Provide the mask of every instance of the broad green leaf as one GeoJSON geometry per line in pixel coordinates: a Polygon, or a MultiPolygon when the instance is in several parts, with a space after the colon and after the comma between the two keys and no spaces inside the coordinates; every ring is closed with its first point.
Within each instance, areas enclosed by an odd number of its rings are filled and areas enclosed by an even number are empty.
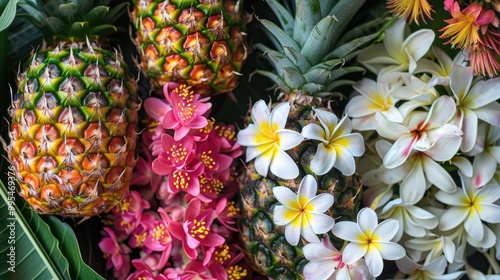
{"type": "Polygon", "coordinates": [[[69,270],[72,279],[104,279],[99,275],[91,268],[87,264],[82,261],[82,256],[80,250],[74,249],[79,247],[77,242],[77,238],[72,228],[66,223],[62,222],[54,216],[45,216],[44,220],[50,227],[53,234],[59,241],[59,247],[64,256],[67,258],[70,264],[69,270]]]}
{"type": "Polygon", "coordinates": [[[66,27],[66,23],[58,18],[54,17],[50,17],[45,19],[42,21],[42,28],[48,30],[49,34],[61,34],[62,32],[66,27]]]}
{"type": "Polygon", "coordinates": [[[265,2],[267,2],[269,6],[275,14],[279,21],[282,28],[286,33],[289,36],[293,36],[294,18],[287,10],[286,8],[281,5],[278,1],[274,0],[269,0],[265,2]]]}
{"type": "Polygon", "coordinates": [[[103,22],[110,23],[114,23],[123,13],[127,11],[127,8],[129,4],[126,0],[125,2],[119,4],[113,7],[106,15],[103,22]]]}
{"type": "MultiPolygon", "coordinates": [[[[43,218],[34,212],[32,208],[21,198],[14,193],[10,193],[0,180],[0,194],[2,202],[0,205],[0,220],[15,224],[15,248],[16,260],[14,272],[9,271],[3,262],[0,265],[0,279],[104,279],[87,266],[82,260],[77,242],[73,231],[70,227],[53,216],[44,216],[43,218]],[[16,203],[12,204],[8,200],[14,198],[16,203]]],[[[2,227],[1,231],[10,231],[10,228],[2,227]]],[[[6,249],[2,246],[0,252],[3,254],[6,249]]],[[[8,187],[14,189],[13,185],[8,185],[8,187]]],[[[0,231],[0,235],[6,234],[0,231]]]]}
{"type": "MultiPolygon", "coordinates": [[[[49,228],[22,198],[18,197],[15,193],[6,191],[15,191],[14,181],[8,180],[8,189],[0,181],[0,195],[2,199],[0,206],[0,220],[12,223],[15,234],[15,243],[11,245],[15,248],[15,265],[14,272],[8,270],[5,263],[0,263],[0,278],[5,279],[70,279],[69,268],[68,262],[58,248],[58,242],[50,232],[49,228]],[[15,199],[15,203],[11,203],[12,199],[15,199]]],[[[11,228],[2,227],[1,231],[5,231],[10,235],[11,228]]],[[[3,236],[5,233],[0,232],[3,236]]]]}
{"type": "Polygon", "coordinates": [[[15,17],[16,13],[16,9],[18,0],[9,0],[3,12],[1,13],[0,18],[0,32],[6,29],[11,24],[15,17]]]}
{"type": "Polygon", "coordinates": [[[332,71],[324,69],[319,68],[315,69],[312,69],[306,73],[304,75],[305,79],[310,83],[322,84],[324,85],[327,81],[331,79],[331,72],[332,71]]]}

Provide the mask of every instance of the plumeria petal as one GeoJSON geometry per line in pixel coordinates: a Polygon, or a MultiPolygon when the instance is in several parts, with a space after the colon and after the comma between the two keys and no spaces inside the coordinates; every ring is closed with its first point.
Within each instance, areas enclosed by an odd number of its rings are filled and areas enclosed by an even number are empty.
{"type": "Polygon", "coordinates": [[[382,222],[373,230],[373,234],[372,238],[375,238],[380,241],[389,241],[394,237],[397,232],[399,228],[399,224],[397,220],[389,219],[391,220],[386,220],[382,222]]]}
{"type": "Polygon", "coordinates": [[[364,140],[361,134],[355,133],[353,134],[347,134],[341,137],[339,137],[335,139],[335,143],[336,145],[340,145],[347,149],[354,156],[358,157],[364,154],[365,150],[364,140]]]}
{"type": "Polygon", "coordinates": [[[500,94],[498,90],[500,86],[500,78],[495,78],[493,79],[485,80],[477,82],[472,88],[467,96],[464,106],[465,105],[470,108],[475,109],[479,108],[494,102],[500,98],[500,94]]]}
{"type": "MultiPolygon", "coordinates": [[[[326,260],[322,261],[311,261],[309,262],[305,265],[303,270],[304,278],[308,280],[326,280],[335,272],[336,268],[333,262],[331,261],[326,260]]],[[[311,245],[314,243],[310,243],[305,246],[311,245]]]]}
{"type": "Polygon", "coordinates": [[[317,150],[312,160],[311,159],[310,167],[313,172],[318,175],[323,175],[330,171],[334,165],[337,159],[337,155],[335,150],[330,147],[326,147],[322,142],[317,146],[317,150]]]}
{"type": "Polygon", "coordinates": [[[378,250],[381,255],[383,259],[390,260],[395,260],[403,258],[406,254],[405,250],[400,244],[392,242],[378,242],[377,245],[383,248],[383,250],[378,250]]]}
{"type": "Polygon", "coordinates": [[[456,185],[453,179],[449,173],[440,165],[430,158],[428,157],[421,157],[422,165],[424,173],[425,173],[426,179],[440,189],[446,192],[454,192],[456,189],[456,185]]]}
{"type": "Polygon", "coordinates": [[[277,225],[281,226],[286,225],[290,223],[300,215],[297,211],[286,207],[281,205],[278,205],[274,207],[273,214],[273,222],[277,225]]]}
{"type": "Polygon", "coordinates": [[[335,130],[340,124],[336,115],[329,111],[323,109],[317,108],[313,108],[314,111],[317,117],[326,133],[327,138],[325,138],[326,140],[333,135],[333,134],[335,130]]]}
{"type": "Polygon", "coordinates": [[[297,202],[297,196],[290,188],[281,186],[278,186],[273,188],[273,194],[278,201],[282,204],[288,208],[295,210],[300,210],[300,207],[297,202]]]}
{"type": "MultiPolygon", "coordinates": [[[[254,124],[250,124],[244,129],[239,131],[238,136],[238,143],[243,146],[256,146],[260,144],[262,144],[262,142],[257,141],[256,137],[255,137],[259,132],[259,131],[258,127],[254,124]]],[[[271,142],[272,139],[271,139],[267,142],[271,142]]]]}
{"type": "Polygon", "coordinates": [[[496,159],[487,152],[483,152],[476,155],[473,162],[473,170],[472,183],[475,188],[481,187],[487,184],[493,177],[497,168],[497,163],[496,159]]]}
{"type": "Polygon", "coordinates": [[[338,237],[342,239],[347,241],[354,242],[358,241],[357,237],[364,234],[359,228],[357,224],[353,222],[343,221],[342,221],[335,224],[332,230],[333,234],[338,237]]]}
{"type": "Polygon", "coordinates": [[[470,203],[468,199],[466,198],[461,190],[457,190],[457,191],[451,193],[447,193],[442,191],[437,192],[435,195],[437,200],[447,205],[452,206],[460,206],[460,207],[469,205],[470,203]]]}
{"type": "Polygon", "coordinates": [[[391,169],[399,166],[405,162],[409,156],[414,147],[416,143],[417,138],[411,135],[404,135],[397,139],[396,141],[384,157],[383,162],[385,167],[391,169]]]}
{"type": "Polygon", "coordinates": [[[281,149],[284,150],[288,150],[293,148],[302,142],[304,138],[301,134],[295,131],[290,130],[286,129],[280,129],[275,132],[276,134],[279,138],[279,144],[281,149]]]}
{"type": "Polygon", "coordinates": [[[444,231],[453,229],[463,222],[467,217],[469,214],[468,207],[453,207],[444,212],[443,214],[440,218],[439,229],[444,231]]]}
{"type": "Polygon", "coordinates": [[[383,270],[383,260],[381,255],[379,251],[374,249],[369,249],[366,253],[364,257],[367,265],[369,269],[371,275],[375,276],[373,277],[379,277],[383,270]]]}
{"type": "Polygon", "coordinates": [[[393,122],[388,121],[382,114],[378,113],[376,113],[375,118],[377,129],[377,133],[378,133],[383,137],[387,138],[391,140],[397,140],[402,136],[410,133],[410,131],[406,126],[393,122]]]}
{"type": "Polygon", "coordinates": [[[270,171],[275,175],[281,178],[286,179],[292,179],[296,178],[299,174],[299,170],[294,160],[285,152],[280,149],[278,149],[271,163],[270,167],[270,171]]]}
{"type": "MultiPolygon", "coordinates": [[[[309,221],[304,218],[306,217],[303,217],[302,220],[301,232],[301,236],[308,242],[320,242],[320,240],[316,234],[312,226],[312,224],[316,221],[309,221]]],[[[321,234],[325,233],[326,232],[321,232],[321,234]]]]}
{"type": "Polygon", "coordinates": [[[361,231],[364,232],[372,232],[376,229],[378,220],[378,218],[375,212],[369,208],[362,208],[358,213],[357,218],[357,222],[361,231]]]}
{"type": "Polygon", "coordinates": [[[472,83],[473,75],[473,71],[472,67],[466,67],[459,65],[455,65],[452,69],[449,76],[450,80],[450,87],[453,93],[459,102],[462,103],[465,99],[470,89],[472,83]]]}
{"type": "Polygon", "coordinates": [[[303,206],[303,207],[315,197],[317,193],[317,183],[315,178],[311,175],[306,175],[302,180],[299,186],[298,193],[298,199],[301,206],[303,206]]]}
{"type": "Polygon", "coordinates": [[[300,214],[294,221],[290,223],[285,226],[285,237],[288,243],[293,246],[297,246],[300,239],[301,233],[302,217],[300,214]]]}
{"type": "Polygon", "coordinates": [[[334,202],[334,196],[328,193],[323,193],[314,197],[307,202],[308,206],[306,210],[320,213],[323,213],[330,209],[334,202]]]}
{"type": "Polygon", "coordinates": [[[349,150],[341,146],[335,146],[335,147],[337,158],[334,164],[334,168],[335,167],[342,172],[342,174],[346,176],[350,176],[354,174],[355,170],[355,161],[352,155],[349,150]]]}
{"type": "Polygon", "coordinates": [[[476,109],[474,109],[475,114],[479,117],[478,118],[494,126],[499,127],[500,127],[500,104],[496,102],[494,102],[476,109]]]}
{"type": "MultiPolygon", "coordinates": [[[[435,32],[429,29],[421,29],[411,34],[411,35],[406,38],[401,48],[407,50],[407,53],[412,60],[417,61],[425,55],[429,50],[435,38],[435,32]]],[[[411,63],[409,67],[409,71],[410,73],[414,71],[416,67],[416,62],[415,64],[411,63]]]]}
{"type": "Polygon", "coordinates": [[[484,235],[484,231],[482,223],[480,218],[476,210],[470,208],[468,216],[464,223],[464,227],[466,231],[471,238],[475,240],[480,241],[482,240],[484,235]]]}
{"type": "Polygon", "coordinates": [[[273,158],[272,157],[272,146],[270,146],[266,151],[255,158],[254,166],[258,174],[264,177],[266,177],[273,158]]]}
{"type": "Polygon", "coordinates": [[[314,140],[323,141],[326,139],[326,135],[324,129],[320,126],[314,123],[311,123],[302,128],[301,135],[306,138],[314,140]]]}
{"type": "Polygon", "coordinates": [[[290,104],[286,102],[282,102],[275,106],[272,111],[270,117],[270,124],[271,126],[275,126],[279,129],[281,129],[285,127],[289,113],[290,109],[290,104]]]}
{"type": "Polygon", "coordinates": [[[500,213],[500,206],[493,204],[477,203],[477,207],[479,208],[478,213],[480,219],[486,222],[491,223],[500,223],[500,215],[497,214],[500,213]]]}
{"type": "Polygon", "coordinates": [[[368,245],[364,244],[352,243],[348,243],[350,244],[347,244],[343,251],[342,258],[343,262],[347,264],[352,264],[359,260],[360,259],[366,254],[368,249],[368,245]]]}
{"type": "Polygon", "coordinates": [[[316,234],[323,234],[331,230],[335,223],[335,220],[331,217],[327,215],[323,214],[316,213],[312,212],[314,213],[310,213],[312,219],[309,221],[313,231],[316,234]]]}
{"type": "Polygon", "coordinates": [[[269,122],[270,114],[271,114],[267,105],[263,100],[258,100],[253,106],[251,112],[252,110],[251,116],[254,123],[258,126],[259,126],[263,123],[267,123],[269,122]]]}
{"type": "Polygon", "coordinates": [[[418,202],[424,195],[426,188],[426,182],[425,177],[422,166],[420,161],[415,161],[403,182],[400,185],[400,195],[403,200],[404,201],[409,204],[414,204],[418,202]]]}

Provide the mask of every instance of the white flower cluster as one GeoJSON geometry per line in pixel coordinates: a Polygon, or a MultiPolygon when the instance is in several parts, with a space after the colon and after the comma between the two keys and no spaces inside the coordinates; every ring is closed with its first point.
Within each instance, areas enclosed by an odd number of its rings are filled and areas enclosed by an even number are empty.
{"type": "Polygon", "coordinates": [[[356,93],[350,100],[346,108],[346,114],[352,119],[353,129],[359,131],[364,135],[367,148],[366,155],[358,162],[357,172],[363,175],[361,180],[368,188],[364,193],[364,203],[376,211],[378,219],[399,220],[399,227],[393,239],[405,248],[407,255],[396,262],[399,269],[396,279],[457,279],[466,272],[470,279],[486,279],[484,275],[473,267],[466,258],[474,252],[483,253],[490,265],[490,272],[500,276],[500,267],[497,262],[500,258],[500,207],[498,203],[500,196],[500,142],[500,105],[497,101],[500,97],[500,78],[488,79],[473,76],[472,68],[467,65],[467,54],[460,53],[453,60],[440,49],[433,45],[435,35],[432,30],[422,29],[410,34],[404,20],[398,20],[387,29],[383,43],[377,44],[362,52],[357,60],[376,75],[376,80],[362,79],[354,88],[356,93]]]}

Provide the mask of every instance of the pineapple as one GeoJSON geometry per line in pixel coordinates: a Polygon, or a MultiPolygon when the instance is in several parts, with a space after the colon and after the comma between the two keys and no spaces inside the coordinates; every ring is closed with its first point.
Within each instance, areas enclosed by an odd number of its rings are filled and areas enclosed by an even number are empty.
{"type": "Polygon", "coordinates": [[[24,71],[17,76],[17,90],[14,94],[9,113],[12,118],[9,135],[10,142],[6,149],[20,187],[20,194],[39,214],[56,214],[75,217],[96,215],[108,210],[118,203],[127,192],[136,160],[134,151],[136,143],[138,112],[140,105],[136,82],[130,74],[120,52],[106,50],[100,41],[117,28],[109,24],[117,17],[126,4],[121,4],[112,9],[107,6],[94,4],[110,1],[68,0],[52,0],[48,1],[27,2],[21,5],[30,15],[30,19],[34,25],[41,28],[44,34],[43,45],[37,48],[25,64],[24,71]]]}
{"type": "MultiPolygon", "coordinates": [[[[348,25],[352,18],[363,6],[366,1],[338,0],[299,0],[287,1],[265,0],[271,9],[275,13],[281,27],[271,21],[264,19],[260,20],[274,45],[270,47],[260,44],[255,45],[272,61],[276,71],[257,70],[257,72],[271,79],[276,85],[281,102],[290,102],[290,108],[286,128],[300,132],[305,125],[316,121],[312,109],[316,107],[332,111],[340,117],[345,99],[338,93],[334,93],[339,87],[353,84],[352,80],[342,79],[345,74],[356,74],[365,70],[361,67],[343,65],[356,56],[359,50],[368,45],[378,37],[379,33],[363,33],[368,30],[378,30],[384,19],[366,22],[362,25],[353,28],[348,25]],[[351,28],[348,33],[343,31],[351,28]]],[[[272,193],[275,186],[286,186],[296,192],[303,177],[308,174],[314,175],[318,183],[318,193],[331,193],[335,201],[332,208],[327,213],[337,220],[354,220],[360,207],[362,186],[358,176],[344,176],[340,171],[333,168],[323,176],[315,175],[310,168],[311,161],[316,152],[317,142],[306,140],[287,152],[299,167],[300,173],[297,178],[290,180],[281,179],[269,172],[266,177],[259,175],[254,165],[254,160],[248,162],[245,169],[240,176],[242,213],[239,223],[240,234],[243,246],[248,258],[256,271],[273,279],[303,279],[302,270],[307,261],[304,257],[302,249],[307,241],[301,240],[297,246],[290,245],[285,239],[283,226],[276,226],[273,221],[273,208],[278,202],[272,193]]],[[[330,234],[332,242],[340,249],[343,243],[330,234]]]]}
{"type": "Polygon", "coordinates": [[[241,68],[246,55],[246,48],[244,40],[245,23],[243,15],[242,0],[133,0],[134,8],[130,15],[137,31],[135,43],[140,55],[140,66],[145,74],[150,78],[153,87],[160,90],[165,83],[170,81],[180,83],[185,83],[193,87],[196,92],[205,96],[213,94],[228,92],[236,87],[241,68]]]}

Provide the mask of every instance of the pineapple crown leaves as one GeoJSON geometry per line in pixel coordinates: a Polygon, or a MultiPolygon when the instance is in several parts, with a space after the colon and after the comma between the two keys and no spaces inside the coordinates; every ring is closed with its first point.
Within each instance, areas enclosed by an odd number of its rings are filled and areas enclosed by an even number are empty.
{"type": "Polygon", "coordinates": [[[65,41],[74,42],[85,42],[87,37],[92,41],[104,38],[114,32],[118,31],[118,28],[112,24],[115,21],[125,12],[128,2],[124,2],[110,8],[110,0],[19,0],[19,7],[23,9],[25,13],[18,13],[19,16],[29,21],[43,31],[45,40],[49,42],[65,41]]]}
{"type": "Polygon", "coordinates": [[[277,73],[270,72],[265,70],[259,70],[255,73],[263,75],[277,83],[277,88],[288,94],[293,92],[320,97],[331,96],[334,89],[340,86],[354,84],[348,80],[339,80],[342,76],[355,72],[363,72],[364,68],[357,66],[343,67],[346,62],[351,60],[366,46],[380,37],[380,27],[386,19],[378,17],[371,21],[362,23],[346,32],[345,31],[358,11],[362,8],[366,0],[355,1],[347,0],[332,1],[316,0],[300,0],[286,1],[282,4],[276,0],[267,0],[268,5],[278,18],[276,23],[266,19],[259,19],[275,49],[257,43],[255,47],[263,52],[274,65],[277,73]]]}

